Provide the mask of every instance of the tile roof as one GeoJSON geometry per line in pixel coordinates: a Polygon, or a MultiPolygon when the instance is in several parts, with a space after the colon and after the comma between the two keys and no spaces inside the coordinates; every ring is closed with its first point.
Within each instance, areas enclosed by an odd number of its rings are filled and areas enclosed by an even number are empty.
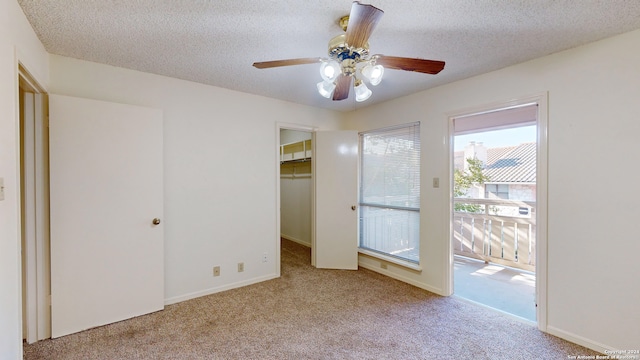
{"type": "Polygon", "coordinates": [[[509,146],[511,147],[491,148],[487,149],[487,157],[486,164],[492,164],[498,160],[503,156],[517,147],[518,146],[509,146]]]}
{"type": "MultiPolygon", "coordinates": [[[[487,149],[487,159],[484,173],[491,179],[486,183],[535,183],[536,179],[536,142],[525,143],[515,146],[487,149]]],[[[454,168],[461,169],[464,167],[464,151],[458,151],[454,153],[454,168]]]]}
{"type": "Polygon", "coordinates": [[[505,148],[497,148],[487,149],[487,163],[484,172],[491,180],[486,183],[535,183],[536,179],[536,142],[524,143],[517,146],[505,148]]]}

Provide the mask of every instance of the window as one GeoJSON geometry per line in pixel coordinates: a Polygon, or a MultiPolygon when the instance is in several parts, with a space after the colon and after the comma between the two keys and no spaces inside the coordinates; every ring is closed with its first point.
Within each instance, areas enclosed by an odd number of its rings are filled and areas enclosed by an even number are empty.
{"type": "Polygon", "coordinates": [[[485,198],[492,199],[509,199],[509,185],[505,184],[485,184],[485,198]]]}
{"type": "Polygon", "coordinates": [[[415,263],[419,263],[420,157],[420,122],[411,124],[360,133],[360,214],[360,248],[415,263]]]}

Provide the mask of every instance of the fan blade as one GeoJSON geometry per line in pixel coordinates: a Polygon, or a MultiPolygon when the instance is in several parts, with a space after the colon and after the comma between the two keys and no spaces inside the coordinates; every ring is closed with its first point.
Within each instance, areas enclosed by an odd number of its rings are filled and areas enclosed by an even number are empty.
{"type": "Polygon", "coordinates": [[[299,59],[294,59],[278,60],[262,62],[253,62],[253,66],[259,69],[287,66],[317,63],[322,62],[322,58],[297,58],[299,59]]]}
{"type": "Polygon", "coordinates": [[[383,11],[371,5],[364,4],[354,1],[352,7],[349,17],[346,33],[346,43],[356,48],[360,48],[365,47],[371,34],[384,13],[383,11]]]}
{"type": "Polygon", "coordinates": [[[376,64],[380,64],[386,68],[424,73],[429,74],[437,74],[444,68],[445,62],[441,61],[411,58],[377,55],[373,55],[372,57],[377,57],[376,64]]]}
{"type": "Polygon", "coordinates": [[[348,98],[351,85],[352,77],[341,74],[336,81],[336,87],[333,94],[333,101],[343,100],[348,98]]]}

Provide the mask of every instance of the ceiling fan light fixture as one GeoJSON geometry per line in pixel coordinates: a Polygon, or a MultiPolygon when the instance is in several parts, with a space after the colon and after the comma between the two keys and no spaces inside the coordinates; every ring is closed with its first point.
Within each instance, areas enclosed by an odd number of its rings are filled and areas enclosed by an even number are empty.
{"type": "Polygon", "coordinates": [[[381,65],[374,65],[368,64],[362,68],[361,73],[370,83],[373,86],[380,84],[384,73],[384,67],[381,65]]]}
{"type": "Polygon", "coordinates": [[[362,80],[358,79],[357,78],[354,84],[354,87],[356,99],[357,102],[362,102],[367,100],[372,95],[372,91],[366,86],[362,80]]]}
{"type": "Polygon", "coordinates": [[[369,46],[369,38],[380,20],[384,12],[375,6],[360,3],[360,0],[354,0],[352,4],[350,14],[340,19],[340,23],[345,33],[332,37],[328,44],[328,56],[323,58],[318,57],[289,59],[256,62],[252,65],[259,69],[263,69],[287,66],[321,63],[319,70],[323,81],[317,84],[317,88],[321,96],[337,102],[349,98],[352,83],[354,87],[353,91],[358,102],[366,101],[372,95],[372,91],[364,84],[363,79],[371,86],[377,86],[381,82],[384,72],[384,68],[437,75],[446,66],[444,61],[431,60],[393,56],[378,54],[370,55],[369,46]]]}
{"type": "Polygon", "coordinates": [[[320,67],[320,72],[322,79],[326,82],[334,82],[341,73],[341,68],[338,62],[334,60],[328,61],[323,61],[320,67]]]}
{"type": "Polygon", "coordinates": [[[318,83],[317,84],[317,88],[320,95],[326,98],[331,98],[332,95],[337,85],[333,82],[323,81],[318,83]]]}

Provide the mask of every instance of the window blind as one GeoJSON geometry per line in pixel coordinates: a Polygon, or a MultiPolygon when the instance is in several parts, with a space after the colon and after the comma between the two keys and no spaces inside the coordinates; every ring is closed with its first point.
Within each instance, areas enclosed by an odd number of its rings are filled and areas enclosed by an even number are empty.
{"type": "Polygon", "coordinates": [[[420,180],[420,123],[413,123],[400,126],[360,133],[360,144],[360,247],[414,262],[419,262],[419,236],[420,180]]]}

